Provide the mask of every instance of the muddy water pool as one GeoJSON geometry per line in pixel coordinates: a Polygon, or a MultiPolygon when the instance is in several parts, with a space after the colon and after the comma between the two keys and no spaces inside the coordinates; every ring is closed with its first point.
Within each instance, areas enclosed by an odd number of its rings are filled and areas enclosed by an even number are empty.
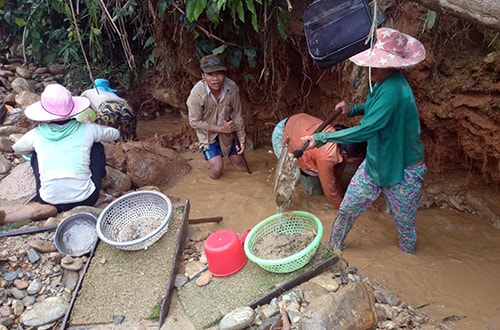
{"type": "MultiPolygon", "coordinates": [[[[500,329],[500,232],[478,216],[449,209],[432,208],[419,210],[416,217],[418,241],[416,255],[408,255],[400,252],[397,243],[397,234],[391,217],[384,212],[384,200],[379,200],[358,219],[345,242],[348,246],[342,255],[351,266],[357,267],[361,275],[400,295],[402,299],[414,307],[423,306],[420,310],[438,321],[450,316],[466,317],[459,320],[443,323],[450,329],[500,329]]],[[[181,153],[192,164],[192,171],[164,191],[171,197],[191,201],[190,218],[222,216],[224,221],[210,225],[212,230],[232,229],[241,234],[275,212],[273,188],[276,159],[269,144],[245,153],[252,174],[249,174],[226,163],[223,177],[215,181],[208,178],[208,166],[200,153],[181,153]]],[[[336,209],[328,203],[323,196],[310,196],[299,186],[293,199],[292,209],[311,212],[320,218],[324,226],[323,242],[327,242],[336,209]]],[[[184,118],[169,115],[156,120],[139,122],[139,136],[143,137],[175,131],[187,123],[184,118]]]]}

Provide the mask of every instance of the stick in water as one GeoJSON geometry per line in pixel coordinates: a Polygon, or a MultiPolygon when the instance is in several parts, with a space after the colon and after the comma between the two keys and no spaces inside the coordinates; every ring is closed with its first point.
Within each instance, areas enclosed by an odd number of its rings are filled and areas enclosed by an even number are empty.
{"type": "MultiPolygon", "coordinates": [[[[243,163],[246,171],[249,174],[251,174],[251,172],[244,154],[243,153],[241,154],[243,163]]],[[[236,132],[234,130],[232,133],[235,143],[238,147],[240,146],[240,142],[236,132]]],[[[226,121],[230,121],[232,119],[228,118],[230,119],[226,119],[226,121]]]]}

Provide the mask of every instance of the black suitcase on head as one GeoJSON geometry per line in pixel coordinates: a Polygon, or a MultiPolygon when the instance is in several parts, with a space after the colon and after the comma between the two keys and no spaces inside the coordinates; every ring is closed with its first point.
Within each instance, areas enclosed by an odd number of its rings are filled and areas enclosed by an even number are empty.
{"type": "Polygon", "coordinates": [[[316,0],[306,8],[303,15],[304,29],[307,44],[310,55],[318,68],[323,69],[327,69],[340,62],[370,47],[370,42],[365,43],[369,35],[373,19],[370,8],[365,0],[316,0]]]}

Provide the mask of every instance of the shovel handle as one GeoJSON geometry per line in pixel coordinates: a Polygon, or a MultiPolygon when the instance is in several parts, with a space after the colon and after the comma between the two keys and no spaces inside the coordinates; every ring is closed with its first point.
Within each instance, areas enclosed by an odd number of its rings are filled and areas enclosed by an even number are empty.
{"type": "MultiPolygon", "coordinates": [[[[251,172],[249,166],[245,157],[244,153],[241,154],[243,164],[247,173],[250,174],[251,174],[251,172]]],[[[234,131],[233,130],[232,135],[236,145],[239,147],[240,146],[240,142],[236,132],[234,131]]],[[[230,121],[232,119],[230,118],[228,119],[226,119],[226,121],[230,121]]]]}
{"type": "MultiPolygon", "coordinates": [[[[325,121],[319,125],[313,133],[318,133],[324,130],[326,127],[328,125],[339,116],[342,112],[343,111],[339,109],[339,110],[334,112],[332,116],[331,116],[325,121]]],[[[301,158],[305,150],[308,146],[309,145],[309,141],[304,141],[304,142],[299,148],[292,152],[295,158],[301,158]]]]}
{"type": "MultiPolygon", "coordinates": [[[[243,164],[247,173],[250,174],[251,174],[251,172],[249,166],[245,157],[244,153],[241,154],[243,164]]],[[[237,136],[236,132],[232,132],[235,142],[239,147],[240,143],[239,140],[237,136]]]]}

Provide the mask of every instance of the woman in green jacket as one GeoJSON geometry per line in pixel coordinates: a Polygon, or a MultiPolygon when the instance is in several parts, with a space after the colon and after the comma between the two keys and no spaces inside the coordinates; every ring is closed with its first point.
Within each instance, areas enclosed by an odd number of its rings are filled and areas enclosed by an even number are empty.
{"type": "Polygon", "coordinates": [[[319,147],[328,142],[343,143],[353,143],[367,141],[367,152],[365,161],[360,165],[350,183],[333,224],[329,244],[334,250],[341,250],[344,240],[358,217],[383,193],[398,231],[400,248],[403,252],[414,254],[416,246],[416,228],[414,219],[419,203],[424,174],[427,170],[424,161],[424,146],[420,138],[420,123],[412,89],[399,69],[415,65],[425,59],[425,48],[417,39],[393,29],[381,28],[377,31],[377,41],[373,48],[369,49],[350,58],[356,65],[369,67],[370,79],[370,90],[365,103],[353,105],[343,101],[336,105],[335,110],[341,109],[343,114],[349,117],[363,115],[359,125],[336,132],[323,132],[301,138],[309,141],[309,148],[319,147]]]}

